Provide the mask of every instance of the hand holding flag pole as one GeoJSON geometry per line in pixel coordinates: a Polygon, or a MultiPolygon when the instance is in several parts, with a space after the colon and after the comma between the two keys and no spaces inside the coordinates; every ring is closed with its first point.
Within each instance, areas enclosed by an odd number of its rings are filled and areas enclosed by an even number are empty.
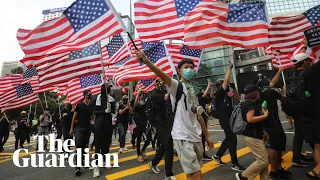
{"type": "MultiPolygon", "coordinates": [[[[140,51],[136,45],[132,37],[128,31],[127,34],[130,39],[130,40],[137,51],[140,51]]],[[[143,63],[143,59],[141,58],[139,58],[139,60],[142,64],[143,63]]]]}
{"type": "MultiPolygon", "coordinates": [[[[281,52],[280,50],[276,50],[277,54],[278,52],[277,56],[278,62],[279,60],[280,67],[282,67],[282,64],[279,56],[281,52]]],[[[286,85],[286,83],[283,71],[281,72],[282,74],[283,83],[286,85]]]]}

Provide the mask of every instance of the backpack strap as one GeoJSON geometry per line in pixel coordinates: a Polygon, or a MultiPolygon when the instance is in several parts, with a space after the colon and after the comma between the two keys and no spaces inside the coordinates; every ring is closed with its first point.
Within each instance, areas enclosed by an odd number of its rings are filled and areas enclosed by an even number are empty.
{"type": "MultiPolygon", "coordinates": [[[[178,102],[179,102],[182,96],[183,92],[183,84],[180,82],[179,81],[177,91],[175,104],[174,109],[174,111],[173,111],[175,115],[177,108],[178,102]]],[[[185,100],[186,102],[186,99],[185,100]]],[[[186,106],[186,103],[185,104],[186,106]]]]}

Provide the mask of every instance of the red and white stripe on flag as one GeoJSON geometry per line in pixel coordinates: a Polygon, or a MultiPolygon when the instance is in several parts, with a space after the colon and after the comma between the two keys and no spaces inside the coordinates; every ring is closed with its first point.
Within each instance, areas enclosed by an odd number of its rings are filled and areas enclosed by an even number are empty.
{"type": "Polygon", "coordinates": [[[183,38],[184,34],[183,20],[185,13],[190,11],[195,5],[199,3],[199,0],[190,1],[184,0],[178,0],[180,1],[172,0],[138,0],[134,5],[135,24],[141,40],[148,42],[153,41],[165,40],[170,39],[178,39],[183,38]],[[189,8],[185,8],[179,9],[179,5],[183,3],[187,3],[189,8]]]}
{"type": "Polygon", "coordinates": [[[76,1],[67,8],[59,18],[44,22],[32,30],[19,29],[17,33],[17,39],[22,49],[25,54],[25,58],[21,62],[28,66],[36,65],[35,61],[36,61],[50,54],[56,54],[82,49],[106,38],[121,33],[123,30],[124,26],[121,20],[113,8],[109,0],[95,0],[95,3],[88,3],[93,1],[81,0],[76,1]]]}
{"type": "Polygon", "coordinates": [[[39,100],[38,96],[34,93],[32,93],[32,94],[24,96],[25,97],[15,99],[11,101],[8,104],[1,108],[2,113],[3,112],[8,110],[13,109],[19,108],[25,106],[38,102],[39,100]]]}
{"type": "Polygon", "coordinates": [[[70,104],[74,105],[78,103],[83,100],[83,91],[86,89],[90,90],[92,94],[92,95],[100,93],[101,89],[101,87],[102,83],[101,83],[94,85],[89,86],[85,88],[82,88],[82,84],[81,83],[80,78],[77,78],[70,81],[66,90],[67,91],[66,95],[68,100],[70,103],[70,104]]]}
{"type": "Polygon", "coordinates": [[[155,88],[155,82],[151,83],[150,85],[146,86],[140,81],[139,81],[136,86],[135,89],[134,93],[132,93],[136,96],[138,94],[140,87],[142,91],[144,93],[148,93],[154,90],[155,88]]]}
{"type": "Polygon", "coordinates": [[[49,86],[54,86],[62,83],[67,82],[78,77],[87,75],[92,74],[100,74],[102,70],[101,66],[100,55],[100,51],[99,42],[89,46],[83,49],[75,51],[72,51],[66,54],[61,54],[61,56],[55,55],[47,57],[37,62],[37,69],[41,88],[45,88],[49,86]]]}
{"type": "Polygon", "coordinates": [[[166,46],[168,49],[170,56],[171,54],[171,59],[176,70],[177,68],[178,70],[178,66],[179,62],[185,59],[189,59],[193,61],[195,65],[195,69],[198,70],[200,64],[201,56],[194,56],[183,54],[181,53],[181,49],[182,49],[184,45],[182,44],[166,44],[166,46]]]}
{"type": "Polygon", "coordinates": [[[265,3],[261,2],[251,3],[230,4],[221,2],[216,2],[216,0],[203,0],[190,12],[184,17],[184,43],[190,48],[206,48],[215,46],[228,45],[245,48],[252,48],[268,46],[269,45],[268,32],[268,24],[265,9],[265,3]]]}
{"type": "Polygon", "coordinates": [[[13,86],[16,86],[20,84],[23,80],[23,75],[21,74],[13,74],[3,77],[0,78],[0,94],[1,94],[7,91],[12,89],[13,86]]]}
{"type": "MultiPolygon", "coordinates": [[[[158,77],[150,69],[149,67],[142,63],[136,58],[135,57],[124,63],[122,67],[118,69],[116,73],[113,77],[116,83],[116,85],[121,86],[122,83],[127,82],[138,80],[143,80],[158,77]]],[[[168,55],[165,49],[164,42],[159,42],[159,43],[155,49],[155,47],[147,50],[150,54],[150,57],[148,57],[152,62],[164,72],[170,76],[174,73],[172,69],[170,60],[169,59],[169,53],[168,55]]],[[[132,56],[135,56],[134,52],[132,56]]]]}

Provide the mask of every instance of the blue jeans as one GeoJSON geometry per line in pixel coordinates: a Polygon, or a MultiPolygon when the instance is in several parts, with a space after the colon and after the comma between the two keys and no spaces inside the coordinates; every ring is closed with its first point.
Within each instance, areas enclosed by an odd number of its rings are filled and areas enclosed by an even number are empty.
{"type": "Polygon", "coordinates": [[[125,146],[126,136],[128,128],[128,123],[122,124],[124,123],[120,123],[118,124],[119,136],[120,148],[124,148],[125,146]]]}

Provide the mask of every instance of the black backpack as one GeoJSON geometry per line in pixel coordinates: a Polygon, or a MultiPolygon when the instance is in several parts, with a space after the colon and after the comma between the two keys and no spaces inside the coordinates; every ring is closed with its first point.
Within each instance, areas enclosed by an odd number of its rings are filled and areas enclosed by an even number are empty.
{"type": "MultiPolygon", "coordinates": [[[[180,81],[178,84],[178,85],[176,97],[176,101],[174,105],[174,109],[172,109],[172,106],[170,96],[168,96],[168,98],[166,102],[165,101],[166,111],[166,118],[167,122],[170,132],[171,132],[173,125],[175,116],[177,109],[178,102],[179,102],[182,96],[183,92],[183,85],[180,81]]],[[[184,99],[186,108],[187,109],[186,95],[184,99]]]]}
{"type": "Polygon", "coordinates": [[[294,70],[289,74],[289,78],[286,79],[286,98],[282,103],[282,109],[286,114],[290,116],[294,116],[303,115],[304,113],[304,107],[306,99],[305,96],[305,85],[303,75],[303,71],[299,72],[298,70],[294,70]]]}

